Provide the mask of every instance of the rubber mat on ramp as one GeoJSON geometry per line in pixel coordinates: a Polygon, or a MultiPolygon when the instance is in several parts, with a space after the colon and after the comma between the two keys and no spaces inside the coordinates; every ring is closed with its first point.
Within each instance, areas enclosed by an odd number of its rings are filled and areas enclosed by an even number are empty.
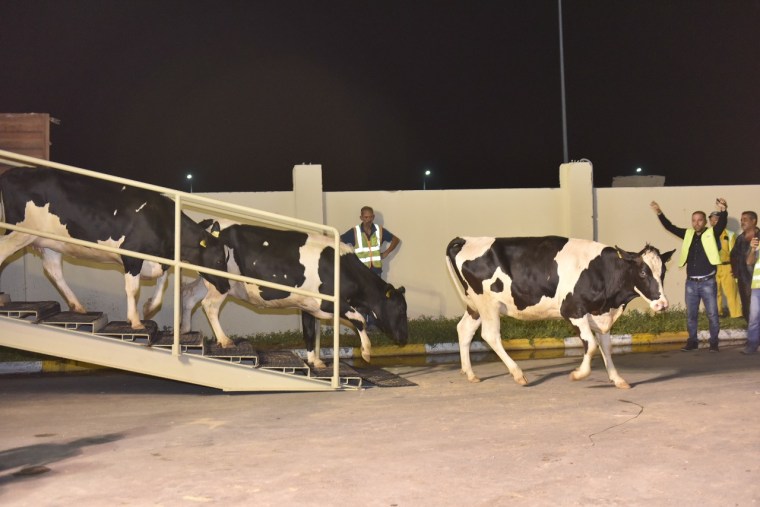
{"type": "MultiPolygon", "coordinates": [[[[359,378],[375,387],[393,387],[416,386],[417,384],[401,377],[380,367],[366,366],[360,368],[350,366],[342,362],[340,364],[340,376],[343,378],[359,378]]],[[[333,372],[331,363],[327,363],[326,368],[311,368],[312,376],[320,378],[327,378],[331,377],[333,372]]]]}

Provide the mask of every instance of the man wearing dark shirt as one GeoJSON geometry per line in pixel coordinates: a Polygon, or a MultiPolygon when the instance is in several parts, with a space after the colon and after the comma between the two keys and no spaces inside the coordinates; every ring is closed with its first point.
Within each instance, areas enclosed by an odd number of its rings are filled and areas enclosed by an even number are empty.
{"type": "Polygon", "coordinates": [[[742,312],[745,320],[749,321],[752,275],[752,267],[747,265],[746,260],[749,252],[751,240],[755,237],[760,237],[760,230],[757,226],[757,214],[753,211],[744,211],[741,216],[741,233],[737,235],[736,241],[734,247],[731,252],[731,266],[733,274],[737,281],[742,308],[742,312]]]}
{"type": "Polygon", "coordinates": [[[709,347],[711,352],[719,352],[718,337],[720,326],[717,307],[717,287],[715,278],[717,267],[721,262],[719,254],[720,244],[720,236],[726,227],[727,219],[727,204],[724,198],[717,198],[716,203],[719,213],[719,217],[715,227],[707,227],[707,215],[702,211],[695,211],[692,215],[692,227],[687,229],[674,226],[665,216],[657,203],[653,201],[650,205],[657,215],[664,228],[683,240],[679,262],[679,267],[687,265],[685,295],[687,311],[687,329],[689,335],[686,344],[681,350],[686,351],[696,350],[698,346],[697,332],[698,328],[698,315],[700,300],[704,305],[708,320],[710,336],[709,347]]]}

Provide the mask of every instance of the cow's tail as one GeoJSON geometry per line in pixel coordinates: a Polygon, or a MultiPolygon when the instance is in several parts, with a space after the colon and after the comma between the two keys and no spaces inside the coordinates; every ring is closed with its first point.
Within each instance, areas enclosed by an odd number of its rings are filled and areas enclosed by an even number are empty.
{"type": "Polygon", "coordinates": [[[445,259],[448,270],[457,291],[457,292],[464,303],[469,306],[469,303],[465,291],[467,287],[467,283],[459,270],[456,266],[456,256],[461,250],[466,241],[465,239],[458,237],[451,240],[447,247],[445,259]]]}

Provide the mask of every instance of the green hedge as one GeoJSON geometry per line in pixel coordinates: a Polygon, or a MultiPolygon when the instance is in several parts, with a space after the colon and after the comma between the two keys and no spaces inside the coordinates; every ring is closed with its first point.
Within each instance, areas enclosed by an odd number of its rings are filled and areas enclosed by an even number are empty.
{"type": "MultiPolygon", "coordinates": [[[[613,327],[611,333],[616,335],[649,333],[658,334],[686,331],[686,310],[679,308],[658,314],[652,314],[636,311],[629,312],[620,317],[613,327]]],[[[565,338],[579,335],[576,328],[564,320],[551,320],[523,321],[508,317],[501,317],[501,333],[503,339],[565,338]]],[[[457,341],[456,325],[460,319],[437,318],[424,316],[409,321],[409,343],[418,344],[431,344],[453,342],[457,341]]],[[[244,337],[255,343],[257,347],[285,347],[300,348],[303,344],[300,332],[289,331],[280,333],[258,334],[244,337]]],[[[743,318],[721,318],[721,329],[746,329],[746,323],[743,318]]],[[[381,345],[392,345],[393,341],[381,332],[371,332],[370,337],[374,346],[381,345]]],[[[355,332],[341,334],[341,346],[359,346],[360,342],[355,332]]],[[[331,340],[331,327],[322,327],[323,346],[331,346],[327,342],[331,340]]],[[[705,314],[700,312],[699,329],[708,329],[708,323],[705,314]]],[[[481,337],[478,331],[476,339],[481,337]]]]}
{"type": "MultiPolygon", "coordinates": [[[[652,314],[635,311],[629,312],[620,317],[613,327],[611,332],[616,335],[649,333],[656,334],[686,331],[686,311],[679,308],[658,314],[652,314]]],[[[523,321],[508,317],[502,317],[501,327],[502,339],[564,338],[578,335],[577,330],[564,320],[556,320],[523,321]]],[[[424,317],[409,320],[409,344],[424,344],[452,343],[457,341],[456,325],[460,319],[424,317]]],[[[303,339],[299,330],[274,333],[265,333],[246,336],[231,336],[235,338],[244,338],[253,342],[256,348],[263,349],[290,348],[303,348],[303,339]]],[[[15,361],[38,360],[46,356],[0,347],[0,361],[15,361]]],[[[746,323],[743,318],[721,318],[721,329],[746,329],[746,323]]],[[[341,346],[358,347],[361,342],[354,331],[341,334],[341,346]]],[[[371,332],[370,336],[373,346],[392,345],[392,340],[380,332],[371,332]]],[[[332,332],[330,327],[324,326],[322,330],[322,345],[328,347],[332,345],[332,332]]],[[[700,313],[699,329],[708,329],[708,324],[704,313],[700,313]]],[[[478,331],[475,339],[481,339],[478,331]]]]}

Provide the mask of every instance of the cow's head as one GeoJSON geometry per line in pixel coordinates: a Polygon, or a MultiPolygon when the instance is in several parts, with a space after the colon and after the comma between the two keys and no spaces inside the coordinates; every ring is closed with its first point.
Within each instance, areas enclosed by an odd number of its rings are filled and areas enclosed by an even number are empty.
{"type": "Polygon", "coordinates": [[[627,252],[619,248],[615,247],[621,259],[627,262],[629,267],[629,274],[635,291],[648,302],[651,309],[657,312],[667,309],[668,302],[664,292],[664,278],[666,270],[665,264],[671,257],[675,250],[661,254],[657,248],[648,244],[638,253],[627,252]]]}
{"type": "MultiPolygon", "coordinates": [[[[182,259],[186,262],[212,269],[223,271],[227,271],[228,253],[219,237],[220,229],[219,223],[214,221],[208,231],[193,222],[197,227],[190,231],[182,230],[182,259]]],[[[222,277],[201,273],[202,277],[210,282],[220,293],[225,294],[230,290],[229,279],[222,277]]]]}
{"type": "Polygon", "coordinates": [[[381,307],[382,311],[377,321],[378,327],[394,340],[397,345],[402,346],[406,345],[408,338],[408,327],[407,306],[405,298],[405,291],[404,287],[394,288],[391,284],[387,284],[382,299],[381,307]]]}

